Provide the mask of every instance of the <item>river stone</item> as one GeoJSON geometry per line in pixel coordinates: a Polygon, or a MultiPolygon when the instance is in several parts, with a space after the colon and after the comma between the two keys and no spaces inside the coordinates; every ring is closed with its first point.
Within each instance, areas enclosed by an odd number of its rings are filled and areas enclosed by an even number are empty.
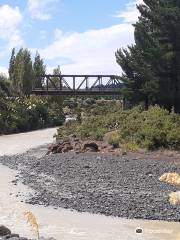
{"type": "Polygon", "coordinates": [[[143,230],[141,228],[137,228],[136,231],[136,233],[141,234],[139,233],[143,233],[143,230]]]}
{"type": "Polygon", "coordinates": [[[99,151],[97,143],[93,142],[86,142],[85,144],[84,142],[83,149],[86,151],[98,152],[99,151]]]}
{"type": "Polygon", "coordinates": [[[2,225],[0,227],[0,235],[1,237],[4,236],[12,234],[11,233],[11,231],[6,227],[2,225]]]}

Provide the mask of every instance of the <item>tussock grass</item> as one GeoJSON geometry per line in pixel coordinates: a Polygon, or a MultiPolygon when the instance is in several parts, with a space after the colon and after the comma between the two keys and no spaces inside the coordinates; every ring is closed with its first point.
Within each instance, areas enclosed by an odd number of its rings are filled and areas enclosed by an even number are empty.
{"type": "Polygon", "coordinates": [[[25,218],[26,216],[27,221],[30,225],[33,231],[35,232],[37,239],[38,240],[40,239],[39,230],[39,226],[37,222],[36,218],[32,212],[28,211],[27,210],[24,214],[25,218]]]}
{"type": "Polygon", "coordinates": [[[169,196],[169,201],[171,205],[176,206],[180,206],[180,191],[178,192],[172,192],[169,196]]]}
{"type": "Polygon", "coordinates": [[[163,174],[159,179],[162,183],[163,182],[173,185],[178,186],[180,186],[180,175],[177,173],[167,173],[163,174]]]}
{"type": "MultiPolygon", "coordinates": [[[[166,173],[162,175],[159,179],[162,183],[163,182],[176,186],[180,186],[180,175],[177,173],[166,173]]],[[[173,192],[169,194],[169,201],[171,205],[176,206],[180,206],[180,191],[178,192],[173,192]]]]}

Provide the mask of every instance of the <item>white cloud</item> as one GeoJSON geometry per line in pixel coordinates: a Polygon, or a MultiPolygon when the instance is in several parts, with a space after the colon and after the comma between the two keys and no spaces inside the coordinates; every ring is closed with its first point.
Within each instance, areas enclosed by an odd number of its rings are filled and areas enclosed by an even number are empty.
{"type": "Polygon", "coordinates": [[[136,1],[132,1],[127,4],[127,9],[123,11],[119,12],[118,11],[116,15],[115,13],[115,17],[122,18],[123,22],[126,23],[134,23],[138,20],[139,12],[136,7],[137,4],[139,4],[143,3],[143,0],[134,0],[136,1]]]}
{"type": "MultiPolygon", "coordinates": [[[[60,64],[63,73],[90,74],[101,74],[99,73],[119,74],[121,70],[120,69],[116,62],[115,56],[115,52],[118,48],[125,47],[130,44],[134,43],[134,29],[131,24],[137,21],[139,14],[135,4],[143,3],[143,0],[135,0],[129,2],[126,9],[118,13],[116,17],[122,18],[123,23],[107,28],[96,30],[89,30],[81,33],[75,32],[73,33],[63,32],[59,29],[56,29],[54,35],[54,42],[48,46],[44,48],[39,50],[44,59],[49,60],[57,65],[60,64]],[[61,60],[66,59],[65,63],[61,60]]],[[[49,71],[51,71],[53,67],[49,67],[49,71]]]]}
{"type": "Polygon", "coordinates": [[[55,0],[28,0],[28,10],[30,14],[32,19],[41,20],[49,20],[51,18],[51,14],[50,13],[52,9],[52,3],[57,1],[55,0]]]}
{"type": "Polygon", "coordinates": [[[1,39],[8,43],[8,48],[19,46],[23,44],[23,41],[20,33],[19,28],[22,22],[23,18],[21,13],[18,7],[11,7],[8,5],[3,5],[1,6],[0,7],[0,39],[1,39]]]}
{"type": "Polygon", "coordinates": [[[43,58],[57,63],[61,65],[62,71],[63,73],[86,74],[99,74],[103,73],[116,74],[120,72],[120,67],[117,65],[115,57],[115,52],[118,48],[122,47],[126,47],[128,44],[132,44],[134,40],[133,33],[133,27],[129,24],[120,24],[111,27],[97,30],[91,30],[81,33],[76,32],[72,33],[64,33],[60,30],[56,29],[55,32],[55,39],[53,43],[45,48],[39,50],[43,58]],[[62,65],[61,63],[61,59],[69,59],[69,63],[62,65]]]}

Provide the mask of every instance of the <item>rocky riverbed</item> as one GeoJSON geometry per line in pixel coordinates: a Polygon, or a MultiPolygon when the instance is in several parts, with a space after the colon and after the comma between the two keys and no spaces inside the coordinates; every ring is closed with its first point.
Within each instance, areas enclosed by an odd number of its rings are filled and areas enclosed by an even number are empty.
{"type": "Polygon", "coordinates": [[[4,156],[0,157],[0,162],[14,169],[19,170],[19,174],[13,183],[16,184],[20,181],[29,186],[36,192],[26,200],[28,203],[49,206],[73,209],[83,212],[98,213],[109,216],[109,215],[132,219],[147,219],[173,221],[179,222],[180,218],[180,208],[171,206],[168,200],[169,193],[180,190],[178,188],[161,182],[157,179],[165,172],[180,172],[180,166],[178,162],[150,159],[138,159],[126,156],[115,156],[96,153],[85,153],[81,154],[69,153],[64,153],[46,156],[46,147],[34,149],[25,154],[10,156],[4,156]]]}

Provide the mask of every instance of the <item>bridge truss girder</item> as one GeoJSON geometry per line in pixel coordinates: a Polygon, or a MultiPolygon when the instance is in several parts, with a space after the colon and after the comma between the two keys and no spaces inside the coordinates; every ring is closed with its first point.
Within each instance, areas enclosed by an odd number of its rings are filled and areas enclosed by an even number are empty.
{"type": "Polygon", "coordinates": [[[90,95],[94,96],[99,95],[105,96],[112,95],[120,95],[120,90],[122,86],[122,84],[120,80],[120,77],[115,75],[40,75],[42,76],[38,76],[38,77],[42,83],[42,86],[38,89],[35,85],[32,90],[32,93],[38,95],[50,95],[71,96],[75,95],[78,96],[90,95]],[[71,84],[68,82],[71,81],[71,84]],[[105,81],[106,79],[106,83],[104,83],[105,81]]]}

